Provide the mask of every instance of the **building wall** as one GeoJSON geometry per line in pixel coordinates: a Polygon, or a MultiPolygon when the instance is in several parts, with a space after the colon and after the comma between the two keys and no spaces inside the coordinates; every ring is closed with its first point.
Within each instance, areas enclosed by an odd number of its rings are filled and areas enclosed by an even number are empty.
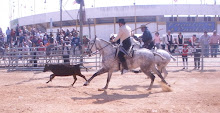
{"type": "MultiPolygon", "coordinates": [[[[97,18],[116,17],[137,16],[146,16],[165,15],[220,15],[220,7],[217,5],[145,5],[141,6],[137,5],[139,6],[126,6],[108,7],[90,8],[86,9],[86,18],[97,18]]],[[[53,13],[48,13],[35,15],[24,17],[18,19],[20,25],[27,25],[41,23],[49,22],[51,17],[52,19],[53,17],[53,21],[59,21],[60,19],[59,14],[60,16],[60,12],[51,12],[53,13]]],[[[63,20],[70,20],[77,19],[77,16],[78,10],[70,10],[68,11],[71,15],[71,17],[66,13],[68,12],[63,11],[63,20]]]]}

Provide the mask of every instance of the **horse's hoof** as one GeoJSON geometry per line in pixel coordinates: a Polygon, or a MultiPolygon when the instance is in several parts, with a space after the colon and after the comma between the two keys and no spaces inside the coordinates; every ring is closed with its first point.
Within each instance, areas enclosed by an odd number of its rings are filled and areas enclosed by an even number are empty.
{"type": "Polygon", "coordinates": [[[100,89],[99,87],[98,91],[105,91],[107,89],[104,88],[100,89]]]}

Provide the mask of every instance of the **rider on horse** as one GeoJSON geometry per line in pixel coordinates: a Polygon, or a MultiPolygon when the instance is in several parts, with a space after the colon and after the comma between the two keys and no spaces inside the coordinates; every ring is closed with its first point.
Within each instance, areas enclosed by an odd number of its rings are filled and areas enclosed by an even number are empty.
{"type": "Polygon", "coordinates": [[[154,44],[154,41],[153,43],[151,32],[148,30],[146,25],[141,25],[141,30],[143,33],[142,37],[141,35],[142,40],[144,43],[143,48],[146,48],[151,50],[153,48],[154,44]]]}
{"type": "MultiPolygon", "coordinates": [[[[128,51],[131,46],[130,35],[131,37],[131,28],[129,26],[125,25],[127,23],[123,20],[125,19],[119,19],[118,24],[119,22],[119,28],[120,26],[119,31],[117,37],[112,40],[112,42],[118,42],[116,41],[120,39],[120,46],[121,44],[123,48],[127,51],[128,51]]],[[[128,70],[128,67],[124,56],[125,54],[121,51],[119,51],[118,55],[119,59],[122,64],[123,68],[124,69],[128,70]]]]}

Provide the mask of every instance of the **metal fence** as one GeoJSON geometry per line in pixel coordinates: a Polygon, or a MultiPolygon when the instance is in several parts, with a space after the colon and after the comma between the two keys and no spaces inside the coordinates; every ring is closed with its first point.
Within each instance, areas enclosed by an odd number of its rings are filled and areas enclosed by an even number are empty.
{"type": "MultiPolygon", "coordinates": [[[[199,57],[197,56],[196,58],[194,55],[194,48],[190,47],[187,49],[189,50],[187,58],[188,60],[188,70],[192,70],[196,67],[195,66],[196,59],[199,60],[200,65],[199,66],[200,68],[198,69],[197,67],[197,70],[220,70],[220,52],[218,48],[212,49],[214,48],[209,47],[207,48],[201,47],[201,53],[200,51],[201,56],[199,57]],[[216,50],[216,56],[214,52],[214,51],[216,50]]],[[[184,66],[182,57],[181,52],[182,48],[177,47],[176,52],[173,54],[171,55],[175,56],[176,60],[177,61],[172,61],[168,64],[168,68],[170,67],[174,69],[175,70],[182,69],[184,66]]]]}
{"type": "MultiPolygon", "coordinates": [[[[80,48],[75,48],[75,52],[74,53],[74,48],[70,47],[69,46],[69,50],[65,51],[68,53],[69,58],[64,58],[63,56],[64,51],[61,46],[57,46],[53,48],[52,47],[50,54],[46,56],[46,51],[39,50],[42,49],[47,49],[45,48],[38,47],[22,48],[14,48],[6,49],[3,56],[0,57],[0,67],[8,69],[8,71],[22,70],[23,71],[27,70],[28,71],[42,71],[46,63],[52,64],[61,63],[65,63],[64,60],[69,60],[70,65],[76,64],[83,63],[84,66],[92,70],[96,70],[100,69],[101,65],[101,58],[100,54],[95,55],[91,57],[81,55],[79,49],[80,48]]],[[[209,51],[208,53],[209,57],[205,56],[204,53],[208,54],[207,53],[208,49],[203,49],[199,58],[200,60],[200,66],[199,70],[219,70],[220,64],[220,53],[218,48],[217,53],[217,55],[212,57],[211,54],[211,50],[209,47],[209,51]]],[[[177,70],[179,70],[183,68],[183,64],[182,57],[180,52],[181,48],[176,48],[176,53],[172,54],[176,59],[176,61],[171,60],[171,61],[168,65],[168,69],[177,70]]],[[[188,70],[192,70],[195,66],[193,48],[189,48],[188,59],[188,70]]]]}
{"type": "Polygon", "coordinates": [[[62,46],[56,46],[52,48],[51,49],[46,55],[46,48],[44,47],[33,47],[23,48],[25,47],[19,48],[14,48],[6,49],[3,56],[1,57],[0,62],[0,67],[8,69],[8,71],[22,70],[23,71],[27,70],[28,71],[42,71],[46,63],[51,64],[56,64],[67,63],[72,65],[81,63],[86,67],[92,70],[96,70],[99,69],[101,64],[100,65],[101,58],[99,54],[96,55],[91,57],[81,55],[79,49],[80,48],[73,48],[69,46],[66,47],[69,49],[63,50],[62,46]]]}

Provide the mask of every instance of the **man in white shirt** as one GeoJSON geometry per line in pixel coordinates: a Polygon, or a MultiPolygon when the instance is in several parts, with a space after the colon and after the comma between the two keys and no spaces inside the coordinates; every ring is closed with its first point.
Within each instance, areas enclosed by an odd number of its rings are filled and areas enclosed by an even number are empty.
{"type": "MultiPolygon", "coordinates": [[[[119,22],[119,28],[120,26],[119,31],[117,37],[112,40],[112,42],[115,42],[120,39],[120,43],[125,50],[127,51],[131,46],[130,35],[131,37],[131,28],[128,26],[124,24],[126,24],[124,20],[125,19],[119,19],[118,24],[119,22]]],[[[128,70],[127,64],[125,59],[124,57],[124,53],[121,51],[119,51],[118,55],[119,59],[122,64],[123,68],[124,69],[128,70]]]]}

